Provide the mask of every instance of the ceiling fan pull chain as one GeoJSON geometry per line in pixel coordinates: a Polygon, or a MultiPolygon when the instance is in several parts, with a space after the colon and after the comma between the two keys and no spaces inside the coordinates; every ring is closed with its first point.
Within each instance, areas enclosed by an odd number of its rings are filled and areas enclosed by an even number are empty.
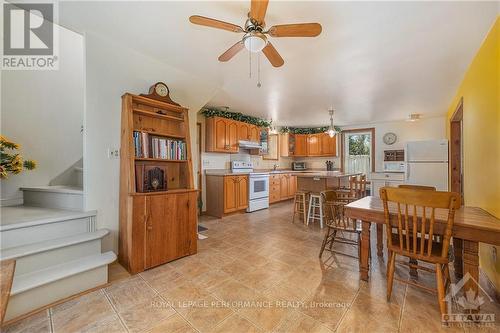
{"type": "Polygon", "coordinates": [[[258,80],[257,87],[260,88],[261,86],[260,71],[260,51],[258,54],[258,80]]]}

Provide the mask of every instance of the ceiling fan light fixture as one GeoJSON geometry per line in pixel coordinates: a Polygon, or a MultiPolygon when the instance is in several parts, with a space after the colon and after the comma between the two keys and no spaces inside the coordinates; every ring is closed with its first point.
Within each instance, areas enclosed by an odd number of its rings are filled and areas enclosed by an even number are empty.
{"type": "Polygon", "coordinates": [[[243,37],[243,41],[245,48],[249,51],[253,53],[257,53],[261,51],[262,51],[267,44],[267,39],[265,35],[260,32],[251,32],[247,34],[243,37]]]}

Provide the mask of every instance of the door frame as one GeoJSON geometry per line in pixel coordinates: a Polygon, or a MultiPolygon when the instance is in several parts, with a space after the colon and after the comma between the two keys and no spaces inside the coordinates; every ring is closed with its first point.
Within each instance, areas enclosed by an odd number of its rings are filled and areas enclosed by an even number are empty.
{"type": "Polygon", "coordinates": [[[371,136],[371,172],[375,172],[375,156],[376,158],[375,151],[375,129],[376,128],[372,127],[370,128],[350,129],[341,131],[341,139],[339,143],[340,147],[340,156],[341,172],[345,172],[344,164],[345,144],[344,146],[345,137],[345,133],[350,133],[348,134],[355,133],[370,132],[371,136]]]}
{"type": "Polygon", "coordinates": [[[462,204],[464,204],[464,175],[463,164],[464,160],[463,147],[463,97],[461,97],[453,114],[450,120],[450,163],[449,167],[450,177],[450,191],[461,194],[462,204]]]}
{"type": "MultiPolygon", "coordinates": [[[[198,176],[197,174],[198,182],[198,203],[203,201],[202,193],[203,187],[202,166],[202,123],[197,121],[196,125],[197,129],[198,157],[198,176]]],[[[198,206],[198,216],[202,214],[202,208],[198,206]]]]}

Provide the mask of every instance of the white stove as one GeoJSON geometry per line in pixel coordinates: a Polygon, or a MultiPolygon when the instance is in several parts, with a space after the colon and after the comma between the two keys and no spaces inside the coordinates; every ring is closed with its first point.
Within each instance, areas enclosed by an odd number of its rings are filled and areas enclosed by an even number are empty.
{"type": "Polygon", "coordinates": [[[233,173],[249,173],[249,204],[246,212],[251,212],[262,209],[265,209],[269,207],[269,173],[263,172],[253,172],[253,162],[237,161],[231,161],[231,169],[233,173]]]}

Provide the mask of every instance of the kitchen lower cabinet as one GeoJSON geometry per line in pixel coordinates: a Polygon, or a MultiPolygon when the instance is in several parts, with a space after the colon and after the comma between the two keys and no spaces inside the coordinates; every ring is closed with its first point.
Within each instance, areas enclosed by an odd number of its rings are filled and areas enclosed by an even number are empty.
{"type": "Polygon", "coordinates": [[[248,175],[206,175],[206,186],[207,190],[206,195],[206,213],[211,216],[222,217],[226,214],[238,211],[244,210],[248,208],[249,196],[249,184],[248,175]]]}
{"type": "Polygon", "coordinates": [[[297,187],[297,179],[296,175],[283,173],[284,174],[275,174],[270,177],[270,198],[269,202],[273,203],[285,200],[291,199],[294,197],[297,187]]]}
{"type": "Polygon", "coordinates": [[[385,187],[397,187],[402,184],[404,184],[404,173],[388,172],[376,172],[371,174],[370,178],[371,186],[371,195],[376,197],[380,197],[380,188],[385,187]]]}

